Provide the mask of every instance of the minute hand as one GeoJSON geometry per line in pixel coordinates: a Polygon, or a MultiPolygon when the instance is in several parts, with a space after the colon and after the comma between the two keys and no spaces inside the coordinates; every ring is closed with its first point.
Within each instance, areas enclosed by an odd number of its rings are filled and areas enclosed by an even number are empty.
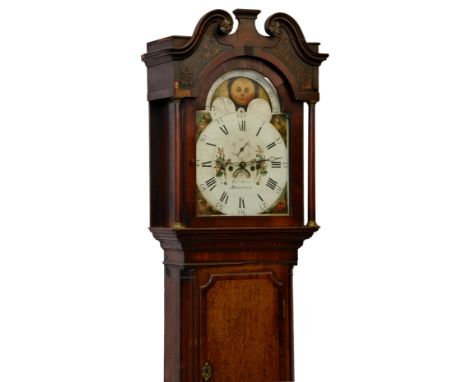
{"type": "MultiPolygon", "coordinates": [[[[277,160],[283,158],[281,157],[275,157],[271,156],[271,157],[265,159],[257,160],[256,160],[251,163],[258,163],[268,161],[273,162],[271,161],[277,160]]],[[[250,162],[249,163],[250,165],[250,162]]]]}
{"type": "Polygon", "coordinates": [[[238,166],[242,163],[244,163],[246,165],[254,164],[263,162],[268,161],[273,162],[271,161],[277,160],[283,158],[281,157],[270,157],[270,158],[258,160],[253,160],[246,162],[231,162],[232,165],[238,166]]]}

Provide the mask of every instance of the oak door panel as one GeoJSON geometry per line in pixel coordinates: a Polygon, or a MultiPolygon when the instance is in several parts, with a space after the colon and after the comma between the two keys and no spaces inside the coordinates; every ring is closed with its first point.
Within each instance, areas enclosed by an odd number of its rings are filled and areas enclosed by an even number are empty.
{"type": "Polygon", "coordinates": [[[234,382],[246,380],[261,382],[280,380],[282,344],[283,297],[283,284],[276,279],[271,271],[266,272],[215,274],[211,275],[207,284],[201,287],[201,306],[202,310],[201,331],[201,366],[207,362],[212,366],[212,376],[209,382],[234,382]]]}

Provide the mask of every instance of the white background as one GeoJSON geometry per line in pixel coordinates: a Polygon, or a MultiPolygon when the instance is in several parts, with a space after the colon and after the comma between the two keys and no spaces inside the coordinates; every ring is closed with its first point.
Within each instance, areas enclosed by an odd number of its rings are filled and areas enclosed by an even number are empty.
{"type": "Polygon", "coordinates": [[[265,18],[281,10],[297,19],[308,41],[321,41],[321,51],[332,55],[321,67],[321,100],[317,108],[317,190],[318,222],[323,228],[301,248],[299,266],[295,268],[295,310],[296,380],[301,382],[468,381],[468,267],[467,96],[468,86],[467,23],[462,1],[289,1],[276,4],[270,1],[133,1],[41,1],[4,2],[0,8],[0,382],[162,381],[163,365],[163,278],[162,251],[148,231],[148,160],[146,70],[139,56],[146,51],[146,42],[173,34],[191,35],[200,16],[213,9],[262,8],[257,26],[262,32],[265,18]]]}

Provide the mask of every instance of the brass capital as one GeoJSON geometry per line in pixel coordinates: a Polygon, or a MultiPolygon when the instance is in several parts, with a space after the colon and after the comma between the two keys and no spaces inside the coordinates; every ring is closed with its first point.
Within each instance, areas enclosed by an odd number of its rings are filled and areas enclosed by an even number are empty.
{"type": "Polygon", "coordinates": [[[318,229],[321,227],[313,220],[307,222],[306,227],[310,228],[314,228],[318,229]]]}

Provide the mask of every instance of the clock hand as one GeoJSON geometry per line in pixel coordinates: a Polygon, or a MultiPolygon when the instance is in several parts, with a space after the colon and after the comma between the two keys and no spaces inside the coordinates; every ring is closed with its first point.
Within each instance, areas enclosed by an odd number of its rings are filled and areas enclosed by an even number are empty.
{"type": "Polygon", "coordinates": [[[241,147],[238,153],[235,153],[236,156],[239,156],[241,152],[243,152],[245,148],[249,143],[248,141],[247,143],[243,144],[245,145],[241,147]]]}
{"type": "Polygon", "coordinates": [[[256,161],[256,163],[269,161],[271,162],[275,160],[281,159],[283,157],[274,157],[272,156],[268,158],[255,161],[254,164],[256,161]]]}
{"type": "Polygon", "coordinates": [[[283,157],[275,157],[271,156],[271,157],[265,159],[261,159],[259,160],[255,159],[250,161],[230,162],[228,163],[235,166],[239,166],[242,162],[243,165],[248,165],[255,164],[268,161],[271,162],[275,160],[281,159],[283,157]]]}
{"type": "Polygon", "coordinates": [[[277,160],[283,158],[281,157],[275,157],[271,156],[271,157],[265,159],[261,159],[259,160],[255,159],[250,161],[232,162],[230,162],[230,164],[238,166],[239,165],[242,163],[246,165],[255,164],[268,161],[273,162],[271,161],[277,160]]]}

